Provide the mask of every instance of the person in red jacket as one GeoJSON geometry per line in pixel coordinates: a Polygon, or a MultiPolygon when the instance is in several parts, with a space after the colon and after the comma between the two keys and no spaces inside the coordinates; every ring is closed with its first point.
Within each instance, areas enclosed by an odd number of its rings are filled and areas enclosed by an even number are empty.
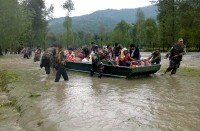
{"type": "Polygon", "coordinates": [[[129,53],[128,55],[128,50],[125,48],[124,47],[121,51],[121,53],[118,58],[117,63],[117,65],[122,66],[131,66],[131,61],[134,61],[134,59],[130,57],[129,53]]]}

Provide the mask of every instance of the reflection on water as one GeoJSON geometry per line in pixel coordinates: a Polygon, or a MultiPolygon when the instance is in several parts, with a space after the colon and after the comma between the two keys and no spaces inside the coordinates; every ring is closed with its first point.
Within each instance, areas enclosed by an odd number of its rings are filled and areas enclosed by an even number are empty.
{"type": "Polygon", "coordinates": [[[40,103],[43,111],[48,114],[50,120],[55,123],[61,131],[71,130],[86,131],[111,130],[115,131],[118,130],[122,131],[145,130],[196,130],[200,129],[200,103],[199,105],[200,97],[199,78],[188,78],[173,76],[174,77],[156,75],[149,77],[130,80],[104,77],[101,80],[95,77],[91,78],[86,74],[71,72],[69,72],[70,80],[67,82],[62,81],[59,83],[52,83],[50,90],[42,97],[43,101],[40,103]]]}

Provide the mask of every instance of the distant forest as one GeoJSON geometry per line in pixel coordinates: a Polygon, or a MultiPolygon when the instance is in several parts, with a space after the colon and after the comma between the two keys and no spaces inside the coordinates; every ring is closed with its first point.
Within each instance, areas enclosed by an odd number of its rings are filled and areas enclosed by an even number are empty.
{"type": "Polygon", "coordinates": [[[189,51],[200,51],[200,36],[199,38],[200,30],[200,0],[186,0],[182,1],[170,0],[160,0],[154,1],[154,5],[146,7],[133,9],[113,10],[110,9],[102,11],[97,11],[91,14],[77,17],[71,17],[70,14],[74,9],[73,0],[66,0],[62,8],[66,10],[66,17],[64,18],[52,19],[52,13],[55,7],[51,6],[48,9],[45,5],[44,0],[0,0],[0,11],[1,15],[0,20],[0,50],[3,50],[7,48],[14,50],[23,46],[36,47],[38,45],[45,48],[53,44],[61,44],[65,47],[80,48],[87,45],[89,47],[91,42],[94,42],[101,46],[106,45],[114,45],[115,43],[119,43],[123,46],[127,47],[132,43],[136,44],[141,49],[151,51],[155,48],[158,48],[165,51],[171,47],[176,42],[179,37],[182,37],[189,51]]]}
{"type": "MultiPolygon", "coordinates": [[[[135,15],[138,9],[139,8],[134,8],[136,9],[123,9],[119,10],[109,9],[105,10],[97,11],[93,13],[86,15],[74,17],[72,17],[72,27],[74,32],[79,32],[81,31],[93,33],[98,33],[98,25],[99,27],[102,23],[105,28],[105,32],[111,32],[120,21],[123,20],[130,24],[136,22],[136,15],[135,15]]],[[[65,30],[63,23],[65,19],[66,18],[63,17],[59,18],[53,19],[49,21],[49,28],[51,32],[56,33],[63,33],[65,30]]],[[[153,6],[149,6],[140,8],[144,13],[145,20],[147,18],[151,18],[156,19],[157,13],[157,6],[151,5],[153,6]]]]}

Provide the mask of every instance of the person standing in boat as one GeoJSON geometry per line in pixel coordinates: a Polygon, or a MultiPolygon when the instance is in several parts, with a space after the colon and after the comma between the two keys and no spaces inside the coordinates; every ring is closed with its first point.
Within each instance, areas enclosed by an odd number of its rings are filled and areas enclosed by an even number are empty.
{"type": "Polygon", "coordinates": [[[161,55],[159,49],[155,49],[155,50],[148,59],[149,61],[150,59],[150,63],[153,64],[160,64],[161,60],[161,55]]]}
{"type": "Polygon", "coordinates": [[[176,74],[177,68],[179,68],[180,64],[181,60],[182,62],[182,57],[185,53],[186,55],[186,48],[184,44],[183,43],[183,39],[181,38],[179,38],[177,43],[171,47],[171,48],[167,54],[166,53],[165,59],[169,57],[169,66],[166,70],[165,73],[170,72],[171,70],[171,75],[176,74]]]}
{"type": "Polygon", "coordinates": [[[59,82],[61,75],[62,75],[65,81],[68,81],[68,76],[66,70],[64,66],[66,56],[65,58],[65,54],[63,50],[61,45],[58,45],[58,51],[56,55],[55,64],[56,62],[56,68],[57,72],[56,73],[55,82],[59,82]]]}
{"type": "Polygon", "coordinates": [[[103,52],[101,51],[99,51],[99,49],[97,45],[95,45],[94,50],[95,52],[93,56],[92,54],[92,66],[90,72],[90,76],[93,76],[94,74],[94,72],[98,72],[98,77],[101,78],[102,76],[102,75],[104,68],[103,63],[101,61],[103,58],[103,52]]]}

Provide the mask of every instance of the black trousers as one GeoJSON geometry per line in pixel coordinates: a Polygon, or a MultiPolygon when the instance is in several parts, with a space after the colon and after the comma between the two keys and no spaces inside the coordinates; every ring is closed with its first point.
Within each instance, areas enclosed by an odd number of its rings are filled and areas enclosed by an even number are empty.
{"type": "Polygon", "coordinates": [[[29,57],[28,53],[24,53],[24,58],[30,59],[29,58],[29,57]]]}
{"type": "Polygon", "coordinates": [[[50,66],[45,66],[45,70],[46,74],[50,74],[50,66]]]}
{"type": "Polygon", "coordinates": [[[59,82],[61,76],[61,74],[65,81],[69,80],[68,79],[68,77],[65,67],[62,65],[58,65],[57,71],[56,75],[55,82],[59,82]]]}
{"type": "Polygon", "coordinates": [[[180,64],[180,60],[170,60],[169,66],[166,71],[166,72],[170,72],[171,70],[171,74],[176,74],[177,68],[179,68],[180,64]]]}
{"type": "Polygon", "coordinates": [[[50,56],[49,56],[45,54],[43,54],[40,65],[41,69],[43,67],[45,67],[46,74],[50,74],[50,68],[51,64],[50,60],[50,56]]]}

